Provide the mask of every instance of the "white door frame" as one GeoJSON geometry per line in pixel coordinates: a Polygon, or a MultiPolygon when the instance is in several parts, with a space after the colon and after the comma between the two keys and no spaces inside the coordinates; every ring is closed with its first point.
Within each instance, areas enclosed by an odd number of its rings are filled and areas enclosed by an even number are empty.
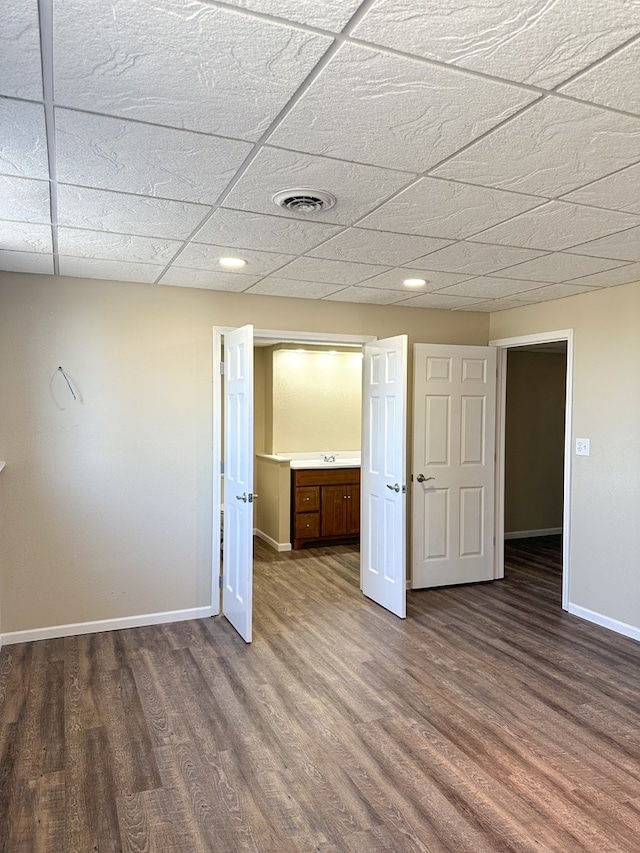
{"type": "Polygon", "coordinates": [[[563,509],[562,588],[562,609],[569,610],[570,532],[571,510],[572,432],[573,339],[573,328],[488,341],[489,345],[497,348],[497,381],[496,450],[495,565],[495,578],[504,577],[504,545],[505,463],[507,354],[509,349],[537,344],[566,341],[567,346],[566,357],[565,414],[563,509]]]}
{"type": "MultiPolygon", "coordinates": [[[[211,615],[215,616],[220,613],[220,588],[221,564],[220,557],[221,543],[219,518],[222,504],[221,495],[222,429],[222,383],[219,365],[222,361],[222,347],[225,333],[232,331],[238,326],[213,326],[213,377],[212,381],[213,401],[213,425],[212,448],[213,464],[212,509],[213,518],[212,531],[211,615]]],[[[292,343],[355,345],[361,346],[377,339],[378,336],[341,334],[337,333],[263,329],[254,328],[254,340],[263,339],[292,343]]]]}

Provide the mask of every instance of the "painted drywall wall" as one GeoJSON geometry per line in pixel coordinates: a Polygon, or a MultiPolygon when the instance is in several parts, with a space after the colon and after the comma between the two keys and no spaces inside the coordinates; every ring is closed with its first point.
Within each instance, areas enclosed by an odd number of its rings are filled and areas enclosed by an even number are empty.
{"type": "Polygon", "coordinates": [[[207,606],[210,602],[212,507],[212,325],[233,326],[250,322],[264,328],[385,336],[407,333],[411,341],[486,344],[490,318],[483,314],[273,298],[188,288],[1,273],[0,282],[0,457],[8,462],[2,476],[2,491],[8,496],[0,523],[2,626],[6,633],[45,627],[207,606]],[[79,396],[74,402],[56,367],[63,364],[79,396]]]}
{"type": "Polygon", "coordinates": [[[573,605],[636,629],[640,628],[640,385],[637,378],[640,359],[640,287],[639,283],[602,290],[552,302],[497,313],[491,316],[491,339],[498,339],[569,328],[574,329],[573,407],[572,445],[575,450],[575,437],[590,438],[590,457],[572,455],[572,491],[570,512],[571,540],[569,601],[573,605]]]}
{"type": "Polygon", "coordinates": [[[563,508],[563,481],[566,356],[560,353],[534,352],[514,349],[508,352],[506,412],[505,473],[505,532],[510,533],[562,528],[563,508]]]}

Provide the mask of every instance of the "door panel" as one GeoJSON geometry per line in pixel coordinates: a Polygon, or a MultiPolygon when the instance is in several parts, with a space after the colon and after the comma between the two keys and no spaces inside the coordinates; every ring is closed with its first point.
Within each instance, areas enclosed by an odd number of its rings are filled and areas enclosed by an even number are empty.
{"type": "Polygon", "coordinates": [[[347,486],[339,485],[327,485],[322,487],[322,535],[328,537],[345,535],[346,531],[345,517],[346,511],[346,500],[347,486]]]}
{"type": "Polygon", "coordinates": [[[223,553],[223,585],[222,608],[225,616],[247,643],[252,641],[253,508],[253,326],[245,326],[224,335],[224,518],[223,553]]]}
{"type": "Polygon", "coordinates": [[[413,588],[419,588],[493,579],[494,467],[495,423],[495,349],[490,347],[458,347],[416,344],[414,379],[414,443],[412,489],[413,521],[413,588]],[[417,482],[420,474],[425,482],[417,482]]]}
{"type": "Polygon", "coordinates": [[[407,336],[403,335],[369,344],[364,346],[362,459],[361,478],[361,583],[364,594],[402,618],[406,616],[406,486],[406,412],[407,336]]]}

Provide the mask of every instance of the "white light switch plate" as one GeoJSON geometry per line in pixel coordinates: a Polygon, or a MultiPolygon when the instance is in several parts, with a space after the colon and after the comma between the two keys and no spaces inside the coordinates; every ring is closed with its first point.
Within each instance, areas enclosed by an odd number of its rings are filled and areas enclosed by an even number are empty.
{"type": "Polygon", "coordinates": [[[578,438],[576,440],[576,455],[589,456],[590,454],[590,439],[578,438]]]}

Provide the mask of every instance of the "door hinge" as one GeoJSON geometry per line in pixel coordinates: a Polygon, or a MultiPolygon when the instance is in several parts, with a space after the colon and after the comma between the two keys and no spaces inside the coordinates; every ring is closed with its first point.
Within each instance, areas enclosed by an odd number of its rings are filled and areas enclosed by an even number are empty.
{"type": "Polygon", "coordinates": [[[220,374],[223,375],[224,375],[224,362],[221,361],[220,364],[220,374]]]}

